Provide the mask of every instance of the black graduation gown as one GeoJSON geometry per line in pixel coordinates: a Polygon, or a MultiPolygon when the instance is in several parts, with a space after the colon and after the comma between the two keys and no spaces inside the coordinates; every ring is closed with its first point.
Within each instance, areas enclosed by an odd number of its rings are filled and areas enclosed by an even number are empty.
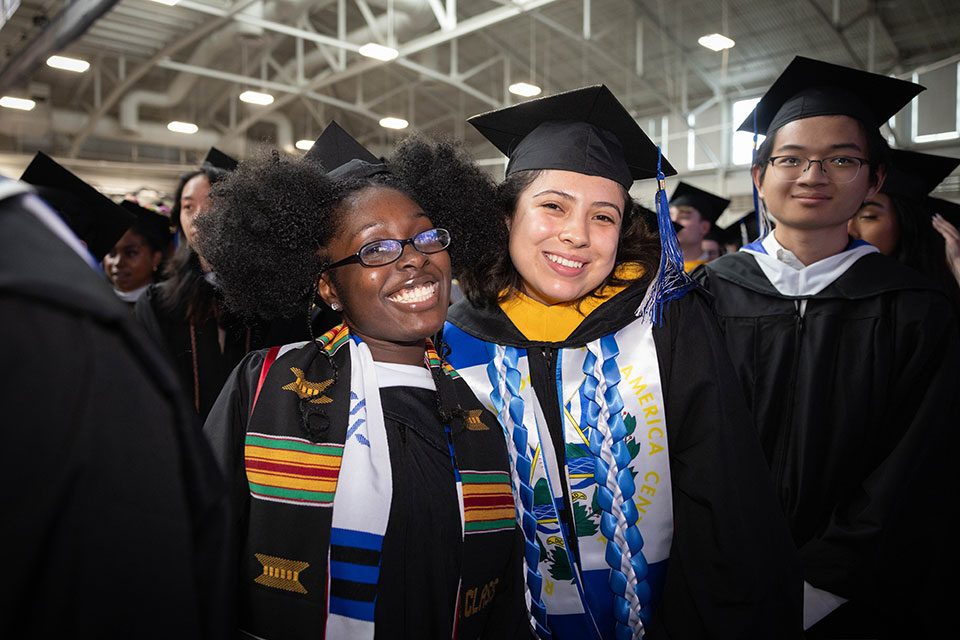
{"type": "MultiPolygon", "coordinates": [[[[766,468],[718,328],[702,291],[694,290],[667,306],[662,324],[654,327],[653,334],[657,351],[668,424],[667,435],[673,493],[674,534],[661,603],[648,638],[786,638],[799,636],[801,590],[799,570],[783,517],[779,513],[766,468]]],[[[580,346],[614,332],[634,321],[646,288],[636,284],[618,294],[588,315],[566,340],[552,344],[527,340],[499,308],[482,310],[461,301],[451,309],[447,320],[467,333],[486,341],[529,349],[531,381],[554,441],[563,443],[562,422],[554,375],[557,348],[580,346]]],[[[559,513],[569,531],[576,531],[569,506],[559,513]]],[[[564,483],[564,504],[571,505],[568,486],[564,483]]],[[[562,447],[557,447],[559,468],[563,468],[562,447]]]]}
{"type": "MultiPolygon", "coordinates": [[[[375,638],[448,638],[453,627],[459,579],[463,580],[459,610],[459,638],[530,638],[522,575],[522,536],[517,528],[468,536],[462,545],[459,508],[450,447],[437,411],[437,393],[419,388],[391,387],[380,390],[393,478],[391,509],[381,555],[375,607],[375,638]]],[[[325,606],[327,553],[330,546],[331,509],[250,498],[252,488],[245,469],[245,449],[249,433],[268,433],[287,438],[309,438],[301,424],[301,411],[313,409],[308,419],[322,425],[323,442],[343,443],[346,436],[350,391],[350,351],[345,344],[328,361],[310,344],[277,357],[257,393],[267,350],[250,353],[232,374],[203,427],[230,482],[244,542],[240,563],[240,629],[261,638],[321,638],[325,625],[325,606]],[[255,554],[289,559],[310,565],[298,575],[304,591],[266,586],[256,580],[265,571],[255,554]],[[338,380],[321,392],[332,401],[322,405],[305,405],[289,387],[298,376],[305,381],[338,380]]],[[[456,418],[451,425],[459,469],[491,469],[507,471],[507,452],[496,418],[483,409],[463,382],[441,375],[442,396],[448,407],[460,407],[481,417],[482,426],[456,418]]]]}
{"type": "Polygon", "coordinates": [[[232,623],[229,601],[231,542],[225,487],[207,445],[194,423],[175,377],[126,308],[84,261],[21,205],[19,197],[0,202],[0,354],[4,370],[0,394],[4,443],[0,479],[4,487],[0,503],[4,518],[0,543],[6,551],[0,595],[0,626],[5,637],[140,638],[222,638],[232,623]]]}
{"type": "Polygon", "coordinates": [[[951,495],[958,483],[949,477],[946,456],[956,443],[960,398],[953,369],[960,358],[957,323],[946,297],[918,274],[881,254],[866,254],[821,292],[808,298],[802,318],[796,301],[777,293],[750,254],[742,252],[710,262],[694,275],[715,297],[715,308],[767,458],[775,485],[801,557],[806,582],[851,600],[833,615],[847,620],[841,633],[866,632],[887,637],[900,631],[917,638],[932,633],[929,624],[943,612],[947,593],[931,570],[953,551],[943,546],[944,519],[941,495],[951,495]]]}
{"type": "MultiPolygon", "coordinates": [[[[252,350],[310,339],[305,317],[247,326],[234,321],[227,324],[223,351],[220,347],[217,321],[212,317],[202,324],[195,327],[196,354],[193,353],[189,323],[181,316],[173,313],[161,303],[160,292],[168,283],[159,283],[150,286],[141,296],[135,307],[135,316],[147,332],[169,357],[178,374],[187,397],[193,399],[202,425],[229,375],[246,354],[252,350]]],[[[321,331],[326,330],[329,326],[322,326],[321,331]]],[[[200,286],[210,286],[203,282],[200,286]]]]}

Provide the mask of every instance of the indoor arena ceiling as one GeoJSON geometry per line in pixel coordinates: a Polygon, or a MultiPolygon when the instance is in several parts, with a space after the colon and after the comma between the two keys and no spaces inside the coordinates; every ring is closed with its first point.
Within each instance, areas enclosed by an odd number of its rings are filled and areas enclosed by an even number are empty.
{"type": "Polygon", "coordinates": [[[238,154],[250,153],[253,145],[265,143],[292,149],[297,140],[314,138],[331,118],[377,151],[402,134],[383,128],[378,122],[387,115],[408,120],[412,130],[457,136],[488,157],[494,154],[464,122],[467,116],[520,100],[506,88],[523,80],[549,93],[605,82],[640,119],[671,113],[684,117],[718,101],[755,96],[798,54],[884,73],[902,73],[960,53],[960,11],[956,0],[725,0],[182,0],[173,7],[150,0],[24,0],[0,29],[0,88],[3,94],[34,99],[38,106],[31,112],[0,111],[0,153],[31,153],[38,149],[65,158],[194,164],[211,143],[238,154]],[[44,64],[51,53],[89,61],[91,68],[82,74],[59,70],[44,64]],[[397,59],[384,63],[359,54],[360,46],[370,42],[394,46],[397,59]],[[697,44],[699,36],[719,32],[735,40],[735,47],[718,53],[697,44]],[[273,104],[258,107],[237,99],[245,89],[273,95],[273,104]],[[195,123],[199,130],[191,135],[169,131],[170,121],[195,123]],[[95,20],[83,30],[84,15],[95,20]]]}

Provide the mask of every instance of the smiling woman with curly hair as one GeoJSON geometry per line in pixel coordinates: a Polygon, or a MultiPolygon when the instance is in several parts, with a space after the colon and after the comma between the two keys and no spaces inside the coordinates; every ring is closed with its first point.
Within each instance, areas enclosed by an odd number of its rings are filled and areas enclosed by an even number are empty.
{"type": "Polygon", "coordinates": [[[256,637],[349,638],[530,637],[522,574],[522,537],[516,528],[506,448],[499,426],[444,359],[442,344],[431,340],[445,322],[451,284],[451,256],[456,256],[458,221],[465,215],[481,215],[493,191],[490,181],[454,146],[415,139],[402,144],[388,162],[375,158],[333,122],[304,161],[291,161],[276,153],[243,166],[215,189],[213,210],[200,224],[201,249],[216,271],[227,305],[246,317],[278,317],[305,307],[316,291],[330,307],[342,311],[343,323],[315,340],[251,353],[232,374],[203,428],[232,487],[244,543],[239,572],[240,629],[256,637]]]}

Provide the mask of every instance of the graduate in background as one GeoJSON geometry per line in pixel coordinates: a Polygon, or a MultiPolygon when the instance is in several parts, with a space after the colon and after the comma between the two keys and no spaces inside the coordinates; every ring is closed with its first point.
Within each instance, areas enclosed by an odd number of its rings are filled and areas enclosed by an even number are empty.
{"type": "Polygon", "coordinates": [[[661,182],[657,214],[644,216],[628,194],[633,181],[676,173],[608,88],[599,85],[530,101],[470,118],[470,122],[510,159],[494,207],[469,221],[476,230],[472,256],[460,278],[468,300],[453,306],[444,334],[454,364],[479,397],[496,408],[510,447],[520,518],[526,538],[527,585],[537,632],[541,638],[610,640],[647,634],[652,638],[787,638],[800,636],[800,579],[788,530],[776,502],[761,451],[707,297],[686,276],[661,182]],[[659,227],[659,241],[648,226],[659,227]]]}
{"type": "Polygon", "coordinates": [[[670,199],[670,217],[684,228],[677,232],[677,239],[683,254],[684,270],[689,273],[698,266],[712,259],[709,255],[708,250],[703,247],[703,241],[714,227],[718,218],[729,205],[731,201],[686,183],[680,182],[675,189],[670,199]]]}
{"type": "Polygon", "coordinates": [[[172,361],[202,423],[231,371],[247,353],[256,349],[308,338],[312,321],[321,332],[332,326],[332,320],[305,307],[294,316],[269,323],[247,323],[232,315],[223,304],[215,273],[197,246],[196,220],[202,217],[211,204],[210,188],[236,168],[238,161],[212,147],[202,167],[182,176],[171,218],[184,240],[166,269],[166,281],[149,287],[135,306],[135,316],[172,361]]]}
{"type": "Polygon", "coordinates": [[[136,216],[133,223],[104,258],[104,266],[106,274],[114,286],[114,293],[122,300],[130,305],[131,310],[139,298],[146,290],[148,286],[157,280],[163,263],[164,253],[173,237],[168,218],[129,200],[124,200],[119,205],[136,216]]]}
{"type": "Polygon", "coordinates": [[[956,310],[960,311],[960,287],[950,270],[944,249],[944,238],[934,226],[935,209],[928,195],[960,165],[960,159],[902,150],[893,150],[891,165],[880,191],[865,202],[848,224],[848,232],[853,238],[862,239],[877,247],[880,253],[889,256],[929,277],[942,286],[953,302],[956,310]]]}
{"type": "Polygon", "coordinates": [[[955,538],[943,521],[942,495],[952,495],[957,485],[947,455],[953,455],[960,404],[954,371],[960,355],[957,323],[947,298],[934,283],[847,234],[848,220],[882,188],[888,162],[888,147],[878,128],[923,89],[912,83],[799,57],[788,66],[740,128],[767,135],[755,157],[752,173],[764,206],[778,223],[772,233],[735,253],[704,265],[693,274],[715,297],[717,312],[804,568],[804,626],[814,638],[936,637],[955,600],[941,579],[955,556],[955,538]]]}
{"type": "Polygon", "coordinates": [[[240,562],[240,630],[251,637],[331,640],[461,638],[530,638],[523,591],[521,537],[516,529],[506,447],[496,420],[443,359],[444,345],[429,340],[443,325],[449,301],[452,250],[458,215],[469,216],[488,203],[493,190],[488,178],[450,146],[408,140],[389,161],[380,161],[332,122],[302,161],[274,159],[245,163],[217,189],[214,209],[201,223],[201,248],[219,274],[228,304],[251,315],[276,317],[309,304],[317,288],[326,302],[343,312],[344,322],[315,340],[253,352],[234,370],[203,429],[231,483],[244,544],[240,562]]]}
{"type": "Polygon", "coordinates": [[[5,364],[0,400],[3,407],[0,481],[7,488],[0,497],[4,517],[0,543],[8,551],[0,594],[0,628],[6,638],[178,638],[202,640],[232,637],[231,593],[234,549],[225,487],[206,443],[195,427],[191,409],[180,396],[176,378],[100,274],[99,265],[87,247],[106,252],[115,240],[111,224],[88,234],[86,246],[25,184],[0,178],[0,356],[5,364]]]}

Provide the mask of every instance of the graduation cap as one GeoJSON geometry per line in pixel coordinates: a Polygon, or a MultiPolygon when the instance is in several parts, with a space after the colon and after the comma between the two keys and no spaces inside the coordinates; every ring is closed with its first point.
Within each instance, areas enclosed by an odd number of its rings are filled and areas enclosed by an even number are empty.
{"type": "Polygon", "coordinates": [[[125,200],[120,203],[120,206],[134,215],[135,219],[130,229],[148,239],[153,246],[166,247],[172,237],[171,223],[168,217],[144,207],[131,200],[125,200]]]}
{"type": "Polygon", "coordinates": [[[345,131],[337,122],[331,121],[305,155],[303,159],[320,163],[331,179],[339,180],[363,178],[380,173],[388,172],[386,165],[345,131]]]}
{"type": "Polygon", "coordinates": [[[754,116],[756,116],[756,133],[765,134],[793,121],[817,116],[842,115],[851,117],[869,126],[878,128],[925,88],[918,84],[882,75],[862,71],[803,57],[797,55],[759,101],[754,110],[739,127],[739,131],[754,132],[754,116]]]}
{"type": "Polygon", "coordinates": [[[234,158],[226,154],[215,147],[211,147],[206,156],[202,164],[209,165],[215,168],[230,172],[234,171],[238,166],[239,162],[234,158]]]}
{"type": "Polygon", "coordinates": [[[904,150],[892,150],[892,161],[888,169],[887,177],[881,188],[881,192],[915,200],[920,202],[960,165],[960,159],[904,150]]]}
{"type": "Polygon", "coordinates": [[[90,252],[98,262],[110,251],[116,242],[134,222],[134,216],[42,152],[38,152],[19,179],[36,187],[38,193],[51,207],[55,209],[74,232],[87,246],[90,252]]]}
{"type": "Polygon", "coordinates": [[[724,244],[733,244],[739,246],[746,244],[759,236],[759,225],[755,210],[751,210],[743,213],[731,221],[729,221],[727,226],[723,227],[715,225],[707,235],[708,237],[712,235],[717,239],[724,244]]]}
{"type": "Polygon", "coordinates": [[[703,219],[714,224],[718,218],[729,205],[731,201],[680,181],[670,198],[670,206],[688,206],[697,210],[703,219]]]}
{"type": "MultiPolygon", "coordinates": [[[[506,175],[523,170],[551,169],[565,170],[612,179],[628,189],[635,180],[658,177],[659,149],[605,85],[595,85],[534,100],[473,116],[467,120],[488,140],[509,158],[506,175]]],[[[675,175],[675,171],[664,157],[662,169],[664,176],[675,175]]]]}

